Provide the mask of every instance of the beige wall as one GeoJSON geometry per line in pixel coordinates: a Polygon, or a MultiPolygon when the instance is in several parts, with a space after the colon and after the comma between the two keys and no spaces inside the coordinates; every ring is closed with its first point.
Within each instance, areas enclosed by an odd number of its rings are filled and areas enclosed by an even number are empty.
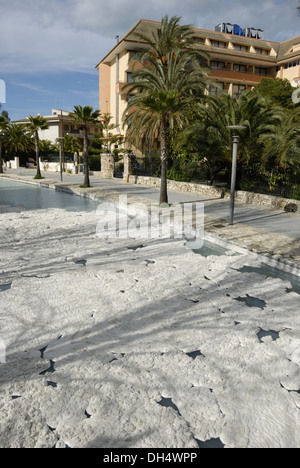
{"type": "MultiPolygon", "coordinates": [[[[232,94],[234,84],[238,84],[245,85],[247,89],[254,87],[265,77],[255,73],[255,67],[267,69],[267,76],[272,77],[287,78],[295,87],[294,79],[300,76],[300,66],[286,69],[282,66],[280,71],[276,72],[276,58],[279,48],[279,43],[273,43],[254,39],[250,41],[245,38],[235,38],[228,36],[226,40],[229,45],[230,53],[225,49],[215,47],[211,47],[210,34],[214,35],[217,33],[201,30],[204,34],[206,43],[209,47],[208,53],[213,61],[221,61],[226,63],[226,69],[213,69],[210,76],[216,80],[225,84],[225,89],[232,94]],[[248,45],[250,54],[248,53],[235,52],[234,42],[248,45]],[[233,67],[233,63],[247,65],[247,73],[236,71],[233,67]],[[269,57],[257,52],[255,47],[265,48],[269,50],[269,57]]],[[[99,85],[100,99],[100,110],[102,114],[106,112],[110,113],[113,117],[112,122],[118,126],[121,135],[126,134],[126,130],[122,126],[122,117],[127,105],[126,92],[124,92],[124,87],[127,82],[127,73],[132,71],[133,63],[130,63],[130,54],[126,47],[135,49],[136,43],[134,39],[131,44],[122,41],[118,45],[118,49],[114,50],[111,55],[106,57],[107,62],[98,65],[100,77],[99,85]],[[115,52],[119,51],[118,60],[116,60],[115,52]]],[[[300,47],[299,54],[294,60],[300,59],[300,47]]],[[[219,32],[221,40],[223,36],[219,32]]],[[[298,45],[293,45],[294,49],[298,45]]],[[[292,48],[288,53],[292,53],[292,48]]],[[[117,129],[112,132],[117,133],[117,129]]]]}
{"type": "Polygon", "coordinates": [[[293,84],[294,79],[300,76],[300,65],[295,66],[297,67],[293,67],[285,69],[283,68],[282,77],[283,79],[287,79],[293,84]]]}
{"type": "Polygon", "coordinates": [[[107,113],[111,113],[110,102],[111,75],[111,73],[110,66],[106,64],[101,64],[99,67],[99,107],[101,114],[107,113]]]}

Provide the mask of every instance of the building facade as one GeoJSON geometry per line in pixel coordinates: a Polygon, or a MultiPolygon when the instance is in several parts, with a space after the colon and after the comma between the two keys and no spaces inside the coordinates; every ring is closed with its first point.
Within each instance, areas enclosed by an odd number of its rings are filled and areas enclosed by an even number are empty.
{"type": "MultiPolygon", "coordinates": [[[[70,114],[70,112],[58,109],[52,109],[51,115],[45,115],[43,116],[46,120],[48,124],[48,129],[44,130],[39,130],[39,138],[42,140],[50,140],[53,144],[57,143],[57,138],[63,137],[67,134],[77,136],[75,137],[83,139],[83,133],[80,124],[75,123],[70,114]]],[[[100,132],[99,127],[95,126],[89,126],[88,130],[90,134],[91,133],[96,133],[100,132]]],[[[14,121],[15,124],[28,124],[30,119],[26,118],[25,119],[14,121]]]]}
{"type": "MultiPolygon", "coordinates": [[[[244,30],[228,23],[221,23],[212,31],[194,28],[195,36],[199,41],[199,47],[206,51],[210,57],[210,77],[219,85],[210,87],[209,93],[216,94],[222,89],[237,99],[246,90],[254,87],[260,83],[263,77],[288,79],[294,87],[300,86],[300,36],[291,39],[282,43],[274,42],[263,39],[263,31],[250,28],[244,30]]],[[[127,94],[124,89],[125,85],[131,81],[134,63],[133,56],[135,52],[145,49],[145,44],[134,34],[139,33],[150,37],[153,31],[159,27],[161,23],[147,20],[140,20],[133,27],[96,66],[99,71],[99,107],[101,114],[108,113],[112,115],[116,130],[119,135],[123,135],[122,122],[122,117],[127,104],[127,94]]]]}

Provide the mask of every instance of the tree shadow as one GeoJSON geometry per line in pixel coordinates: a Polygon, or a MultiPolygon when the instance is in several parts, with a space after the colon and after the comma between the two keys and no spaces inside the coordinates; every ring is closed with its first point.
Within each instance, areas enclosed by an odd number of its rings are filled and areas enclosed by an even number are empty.
{"type": "MultiPolygon", "coordinates": [[[[189,431],[191,445],[195,439],[200,440],[180,393],[186,393],[186,400],[191,396],[193,388],[203,388],[212,393],[217,402],[224,390],[234,392],[238,374],[245,368],[245,353],[240,354],[223,346],[212,349],[211,344],[221,336],[230,340],[234,338],[242,344],[246,334],[252,346],[261,348],[263,359],[269,359],[264,347],[255,332],[267,318],[267,313],[255,307],[249,316],[247,305],[236,302],[232,292],[241,288],[241,274],[234,275],[230,268],[224,276],[224,270],[214,276],[209,275],[209,260],[204,260],[205,268],[191,284],[188,277],[185,284],[178,290],[175,285],[163,296],[139,303],[125,302],[126,291],[98,305],[98,309],[92,320],[86,314],[79,325],[72,327],[72,320],[60,330],[35,327],[25,333],[16,334],[17,346],[8,349],[7,360],[0,379],[0,387],[23,388],[24,380],[35,388],[40,388],[41,394],[52,390],[51,399],[54,405],[58,405],[61,393],[69,396],[70,402],[64,400],[66,405],[74,404],[74,425],[88,429],[103,420],[107,422],[110,414],[115,423],[119,418],[125,426],[136,418],[137,411],[153,412],[154,418],[148,428],[143,427],[128,440],[113,436],[112,429],[101,427],[110,436],[100,435],[86,444],[86,448],[97,447],[122,447],[143,446],[168,421],[174,423],[174,434],[179,423],[189,431]],[[161,408],[158,403],[165,388],[172,388],[168,380],[172,380],[174,403],[180,411],[180,415],[171,408],[161,408]],[[28,368],[18,367],[12,368],[20,359],[20,354],[28,356],[28,368]],[[176,360],[182,372],[180,380],[169,364],[176,360]],[[107,311],[123,301],[125,305],[110,317],[107,311]],[[102,395],[101,388],[95,390],[98,384],[110,386],[111,392],[102,395]],[[205,374],[200,386],[196,372],[205,374]],[[92,394],[83,390],[85,385],[94,389],[92,394]],[[80,416],[77,415],[76,405],[80,405],[80,416]],[[130,401],[125,405],[124,399],[131,397],[130,401]],[[99,403],[98,392],[104,400],[99,403]],[[101,411],[99,416],[97,406],[101,404],[101,411]],[[35,345],[29,338],[34,335],[35,345]]],[[[158,263],[163,247],[171,241],[160,240],[148,240],[144,248],[136,239],[121,245],[114,243],[101,245],[101,252],[87,253],[83,258],[87,263],[66,262],[47,259],[34,265],[29,265],[15,272],[12,268],[8,274],[33,276],[42,272],[57,274],[57,282],[62,272],[79,270],[93,274],[89,267],[89,262],[96,269],[114,267],[118,268],[127,261],[135,261],[149,269],[149,276],[160,272],[143,262],[150,260],[158,263]],[[151,250],[146,247],[158,247],[151,250]]],[[[264,381],[259,368],[249,365],[248,372],[254,379],[264,381]]],[[[282,291],[275,282],[270,291],[273,296],[273,302],[282,298],[282,291]]],[[[47,234],[42,239],[37,237],[30,241],[32,249],[52,238],[47,234]]],[[[278,382],[278,391],[282,391],[279,384],[285,370],[283,365],[282,376],[277,368],[273,372],[273,379],[278,382]]],[[[281,331],[290,325],[283,313],[277,323],[281,331]]],[[[248,379],[244,376],[238,391],[247,395],[248,379]]],[[[226,408],[224,404],[219,410],[218,417],[226,424],[226,408]]],[[[62,229],[55,232],[56,241],[69,233],[62,229]]],[[[251,287],[261,287],[263,277],[259,275],[251,287]]],[[[79,230],[75,235],[71,228],[69,234],[79,241],[83,231],[79,230]]],[[[168,249],[168,256],[176,255],[176,242],[173,253],[168,249]]],[[[161,432],[161,447],[167,447],[161,432]]],[[[86,226],[87,236],[91,234],[91,226],[86,226]]],[[[244,274],[246,294],[248,276],[244,274]]],[[[284,363],[288,359],[282,354],[280,358],[284,363]]],[[[47,420],[51,413],[44,415],[47,420]]],[[[104,287],[99,280],[99,288],[104,287]]],[[[91,291],[86,290],[86,298],[91,291]]]]}

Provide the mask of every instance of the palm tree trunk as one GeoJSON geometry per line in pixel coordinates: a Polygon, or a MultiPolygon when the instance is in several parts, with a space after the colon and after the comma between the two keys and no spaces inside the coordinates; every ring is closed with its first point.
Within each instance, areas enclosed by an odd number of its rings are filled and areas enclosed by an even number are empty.
{"type": "Polygon", "coordinates": [[[39,142],[38,131],[36,131],[35,134],[35,144],[36,160],[37,172],[36,176],[37,178],[41,178],[42,177],[41,175],[39,159],[39,142]]]}
{"type": "Polygon", "coordinates": [[[74,152],[76,153],[76,157],[75,168],[75,174],[78,174],[79,158],[79,153],[78,151],[74,152]]]}
{"type": "Polygon", "coordinates": [[[163,116],[160,130],[161,142],[161,175],[160,198],[160,202],[159,200],[160,205],[164,203],[168,203],[167,186],[167,123],[164,117],[163,116]]]}
{"type": "Polygon", "coordinates": [[[84,186],[89,187],[90,187],[89,172],[88,153],[88,137],[87,128],[85,125],[84,132],[84,186]]]}

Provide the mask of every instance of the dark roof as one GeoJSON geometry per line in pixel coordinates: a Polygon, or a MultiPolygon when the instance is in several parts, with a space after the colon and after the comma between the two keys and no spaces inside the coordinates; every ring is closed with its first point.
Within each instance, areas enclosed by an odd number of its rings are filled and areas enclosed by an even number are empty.
{"type": "MultiPolygon", "coordinates": [[[[200,38],[226,42],[229,43],[251,46],[264,49],[273,50],[273,55],[262,55],[251,52],[241,51],[224,48],[218,49],[215,47],[205,46],[205,50],[209,53],[221,53],[229,56],[234,54],[235,57],[241,57],[267,62],[271,65],[286,59],[300,56],[300,36],[281,43],[270,41],[263,39],[257,39],[240,36],[209,30],[194,28],[195,36],[200,38]],[[293,45],[299,44],[299,50],[293,50],[293,45]]],[[[132,43],[132,47],[141,42],[137,34],[142,34],[150,39],[161,23],[155,21],[140,19],[124,36],[115,46],[98,64],[96,68],[102,63],[110,61],[130,42],[132,43]]]]}
{"type": "Polygon", "coordinates": [[[279,48],[278,61],[281,61],[291,59],[296,57],[300,58],[300,36],[291,39],[284,42],[280,43],[279,48]]]}

